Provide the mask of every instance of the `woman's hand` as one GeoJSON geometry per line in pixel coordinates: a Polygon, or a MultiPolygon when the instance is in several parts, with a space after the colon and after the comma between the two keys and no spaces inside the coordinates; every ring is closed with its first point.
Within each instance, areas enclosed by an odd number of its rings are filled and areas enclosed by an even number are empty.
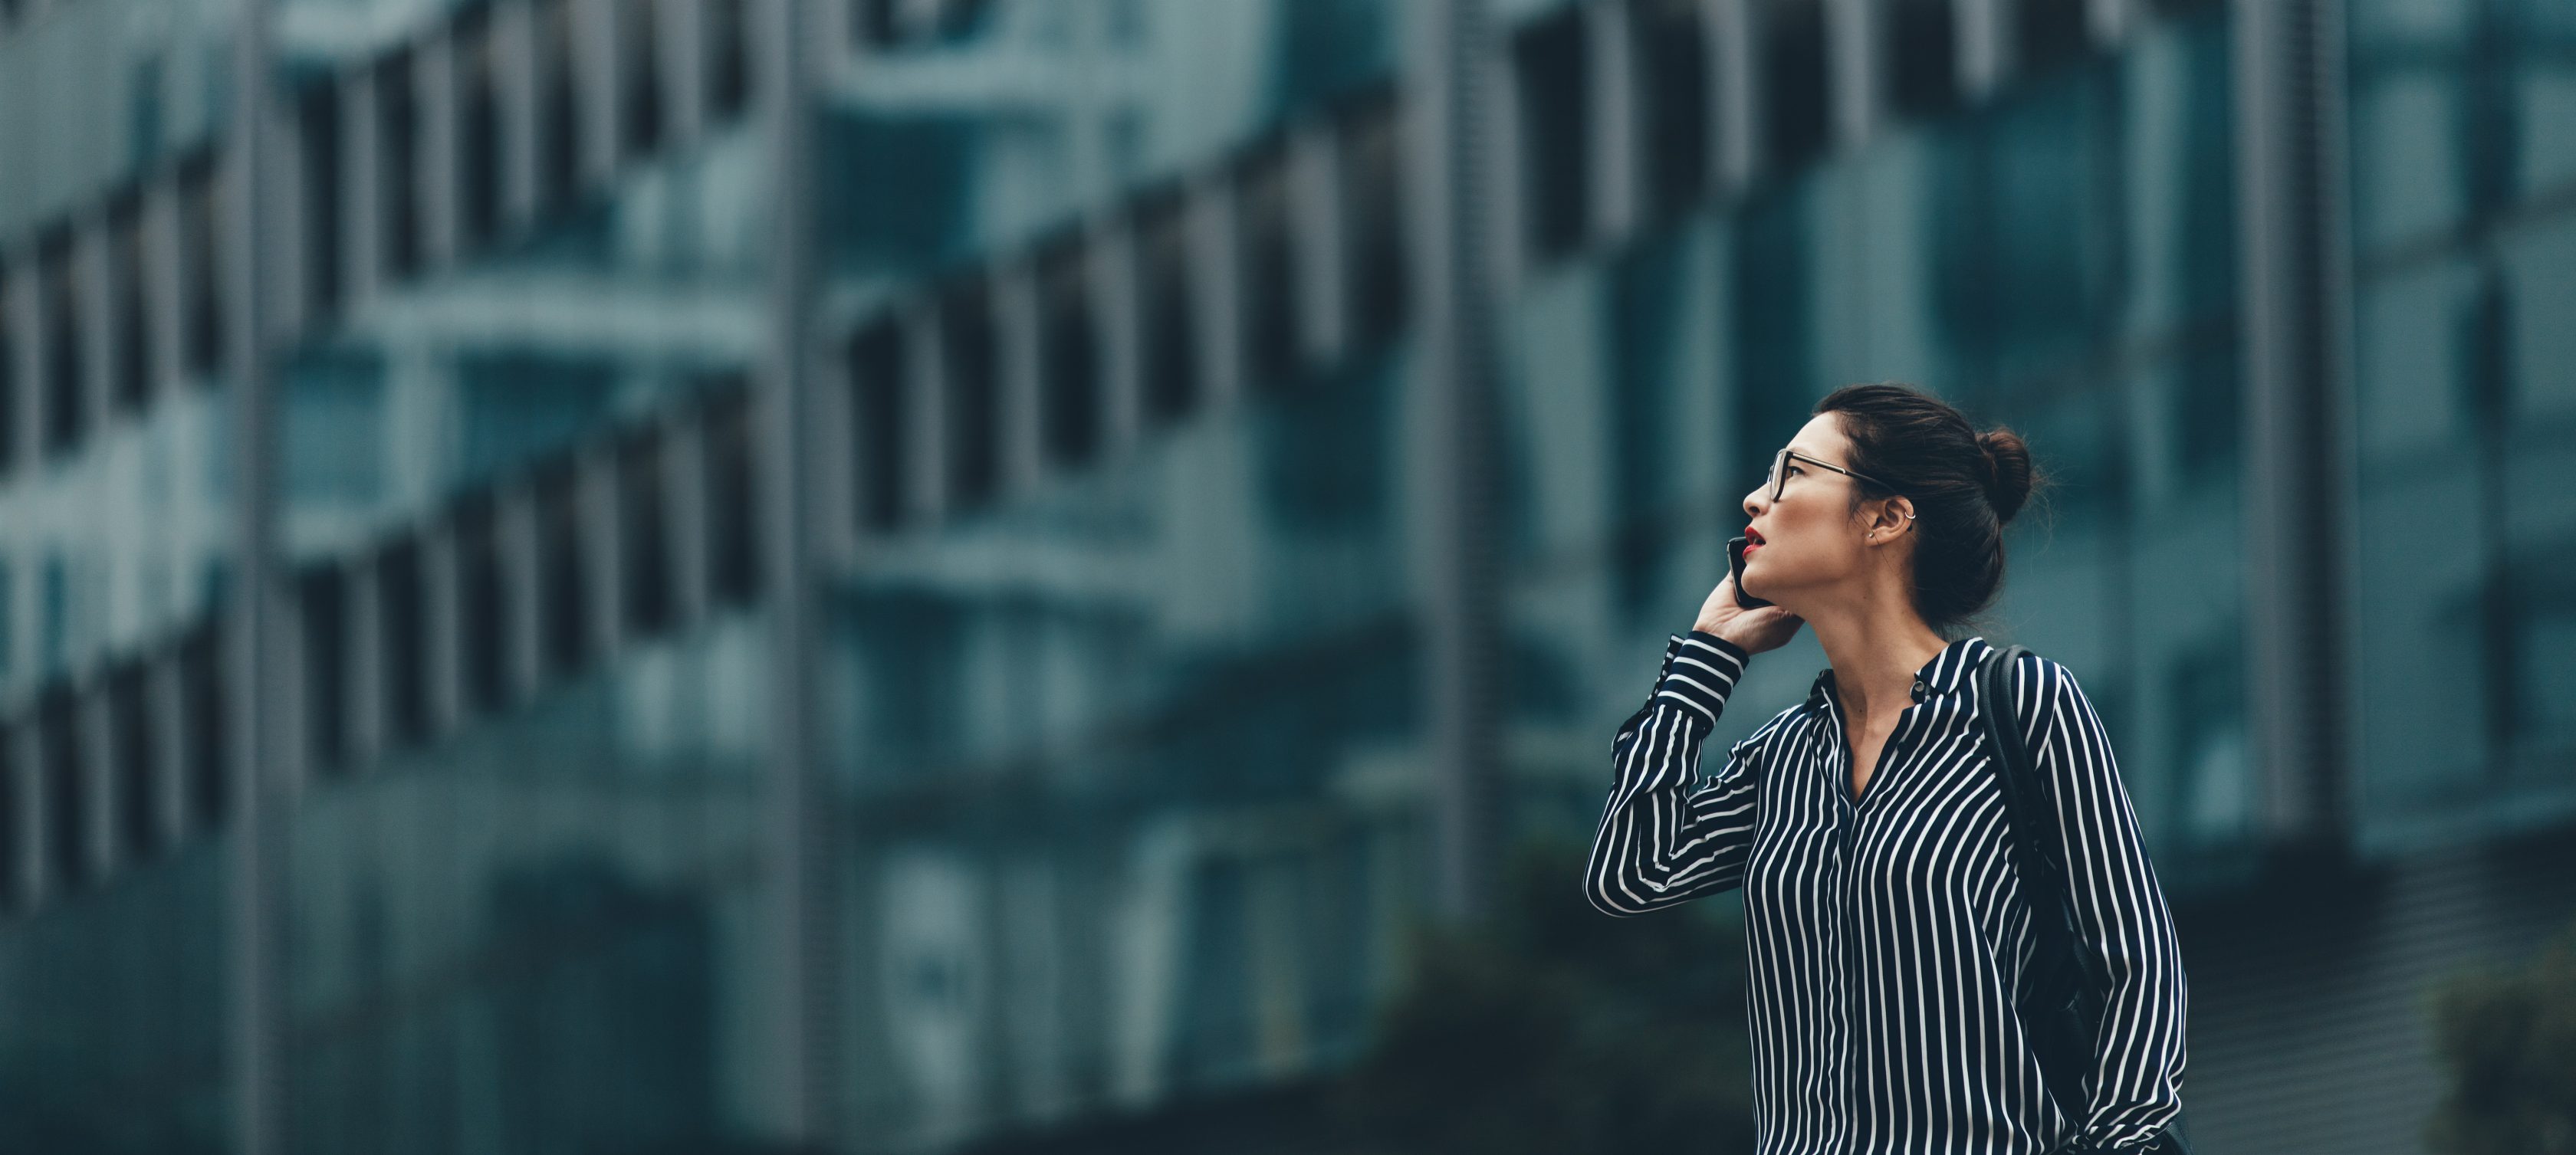
{"type": "Polygon", "coordinates": [[[1777,605],[1746,609],[1736,603],[1733,574],[1729,573],[1709,595],[1700,610],[1693,628],[1740,645],[1750,654],[1765,652],[1785,644],[1803,623],[1803,619],[1777,605]]]}

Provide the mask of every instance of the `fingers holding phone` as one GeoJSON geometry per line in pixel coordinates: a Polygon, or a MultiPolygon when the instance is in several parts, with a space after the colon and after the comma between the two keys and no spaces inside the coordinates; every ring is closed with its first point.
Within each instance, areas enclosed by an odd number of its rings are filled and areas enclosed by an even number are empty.
{"type": "Polygon", "coordinates": [[[1743,567],[1742,550],[1746,539],[1739,537],[1729,541],[1730,571],[1706,599],[1693,628],[1726,639],[1744,647],[1748,653],[1760,653],[1785,644],[1803,623],[1803,619],[1787,610],[1743,592],[1739,585],[1743,567]]]}

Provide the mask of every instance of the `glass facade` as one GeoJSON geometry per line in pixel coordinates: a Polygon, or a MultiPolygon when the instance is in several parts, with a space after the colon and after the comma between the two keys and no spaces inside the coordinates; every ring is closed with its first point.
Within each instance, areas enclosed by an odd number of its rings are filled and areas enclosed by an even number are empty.
{"type": "MultiPolygon", "coordinates": [[[[249,908],[276,919],[281,1151],[497,1151],[1038,1150],[1054,1135],[1328,1077],[1367,1053],[1410,977],[1457,781],[1490,790],[1507,841],[1584,838],[1599,816],[1605,739],[1712,584],[1767,458],[1840,383],[1902,379],[2023,434],[2058,486],[2011,527],[2007,593],[1972,631],[2065,661],[2102,714],[2165,885],[2186,905],[2243,897],[2274,804],[2244,548],[2257,488],[2246,61],[2239,5],[2138,0],[2108,29],[2056,3],[1529,0],[1487,3],[1490,149],[1455,197],[1494,224],[1472,253],[1490,332],[1497,492],[1463,493],[1438,456],[1455,415],[1432,318],[1463,277],[1423,261],[1421,94],[1440,79],[1418,5],[1387,0],[816,0],[796,6],[813,60],[808,290],[783,296],[772,6],[729,0],[273,0],[270,259],[279,615],[273,664],[246,688],[227,648],[240,551],[235,217],[225,168],[235,4],[0,0],[0,1121],[9,1138],[58,1151],[242,1151],[240,934],[249,908]],[[1446,612],[1471,582],[1492,583],[1492,777],[1461,777],[1437,739],[1446,612]],[[273,907],[244,901],[234,812],[251,769],[289,783],[273,907]],[[810,429],[771,422],[782,300],[812,322],[810,429]],[[811,517],[803,640],[780,632],[787,511],[811,517]],[[1491,519],[1493,567],[1464,576],[1439,551],[1455,517],[1491,519]],[[236,730],[255,708],[277,725],[278,765],[237,767],[236,730]],[[811,759],[816,813],[780,814],[782,769],[811,759]],[[827,832],[818,862],[781,854],[789,820],[827,832]],[[811,742],[778,732],[789,694],[811,695],[811,742]]],[[[2576,25],[2535,2],[2349,0],[2338,109],[2349,123],[2349,369],[2357,570],[2349,622],[2354,686],[2354,831],[2372,852],[2462,840],[2576,814],[2576,518],[2567,311],[2576,308],[2576,25]]],[[[1806,634],[1750,667],[1726,726],[1748,726],[1802,695],[1825,655],[1806,634]]]]}
{"type": "MultiPolygon", "coordinates": [[[[2037,648],[2075,667],[2116,733],[2143,829],[2183,877],[2205,864],[2221,880],[2255,831],[2241,680],[2243,593],[2230,568],[2212,581],[2209,562],[2234,553],[2242,483],[2226,12],[2207,7],[2142,31],[2121,53],[2076,59],[1977,110],[1906,124],[1883,141],[1782,176],[1729,216],[1691,215],[1598,255],[1542,267],[1509,310],[1506,380],[1516,717],[1534,729],[1524,757],[1565,774],[1562,819],[1597,818],[1596,761],[1584,740],[1635,708],[1631,654],[1681,630],[1715,578],[1770,454],[1803,424],[1814,401],[1842,381],[1903,379],[1935,390],[1979,420],[2021,430],[2060,486],[2007,531],[2012,576],[1981,634],[2037,648]]],[[[1825,655],[1806,633],[1755,662],[1730,710],[1764,718],[1802,696],[1825,655]]],[[[1540,169],[1566,165],[1570,156],[1532,156],[1540,169]]]]}
{"type": "Polygon", "coordinates": [[[2576,731],[2569,726],[2571,578],[2576,572],[2576,507],[2566,497],[2576,464],[2565,445],[2576,371],[2560,352],[2571,297],[2576,220],[2566,195],[2576,177],[2576,75],[2564,55],[2576,25],[2547,5],[2494,2],[2430,6],[2356,1],[2349,28],[2355,409],[2359,506],[2357,654],[2365,664],[2405,661],[2419,674],[2402,686],[2365,682],[2359,769],[2364,829],[2375,844],[2403,848],[2490,826],[2555,821],[2576,804],[2576,731]]]}

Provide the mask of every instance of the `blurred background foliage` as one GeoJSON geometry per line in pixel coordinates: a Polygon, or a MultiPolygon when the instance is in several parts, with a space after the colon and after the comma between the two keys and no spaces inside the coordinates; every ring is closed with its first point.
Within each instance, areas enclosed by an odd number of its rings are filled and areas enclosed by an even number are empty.
{"type": "Polygon", "coordinates": [[[1388,1011],[1376,1048],[1335,1090],[1336,1117],[1365,1147],[1408,1155],[1579,1155],[1614,1152],[1750,1150],[1753,1139],[1744,950],[1739,907],[1730,903],[1701,903],[1637,918],[1609,918],[1589,906],[1579,889],[1585,847],[1559,837],[1522,842],[1508,865],[1511,895],[1496,917],[1458,931],[1424,930],[1416,936],[1417,977],[1388,1011]]]}
{"type": "Polygon", "coordinates": [[[2443,982],[2432,995],[2436,1052],[2445,1069],[2446,1093],[2425,1131],[2429,1146],[2442,1155],[2562,1155],[2576,1152],[2576,923],[2569,923],[2528,963],[2508,969],[2466,969],[2443,982]]]}

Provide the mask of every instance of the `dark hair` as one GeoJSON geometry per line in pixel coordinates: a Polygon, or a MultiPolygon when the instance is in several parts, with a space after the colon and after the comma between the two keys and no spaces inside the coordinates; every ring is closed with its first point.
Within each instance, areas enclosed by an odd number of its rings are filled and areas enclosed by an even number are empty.
{"type": "Polygon", "coordinates": [[[1886,487],[1856,480],[1853,510],[1863,501],[1900,494],[1910,499],[1915,515],[1913,605],[1929,627],[1944,634],[1983,611],[2001,589],[2007,565],[2002,529],[2023,506],[2037,483],[2044,483],[2021,436],[2002,425],[1980,433],[1957,408],[1909,384],[1885,382],[1843,385],[1816,403],[1814,414],[1837,412],[1851,447],[1847,467],[1885,482],[1886,487]]]}

